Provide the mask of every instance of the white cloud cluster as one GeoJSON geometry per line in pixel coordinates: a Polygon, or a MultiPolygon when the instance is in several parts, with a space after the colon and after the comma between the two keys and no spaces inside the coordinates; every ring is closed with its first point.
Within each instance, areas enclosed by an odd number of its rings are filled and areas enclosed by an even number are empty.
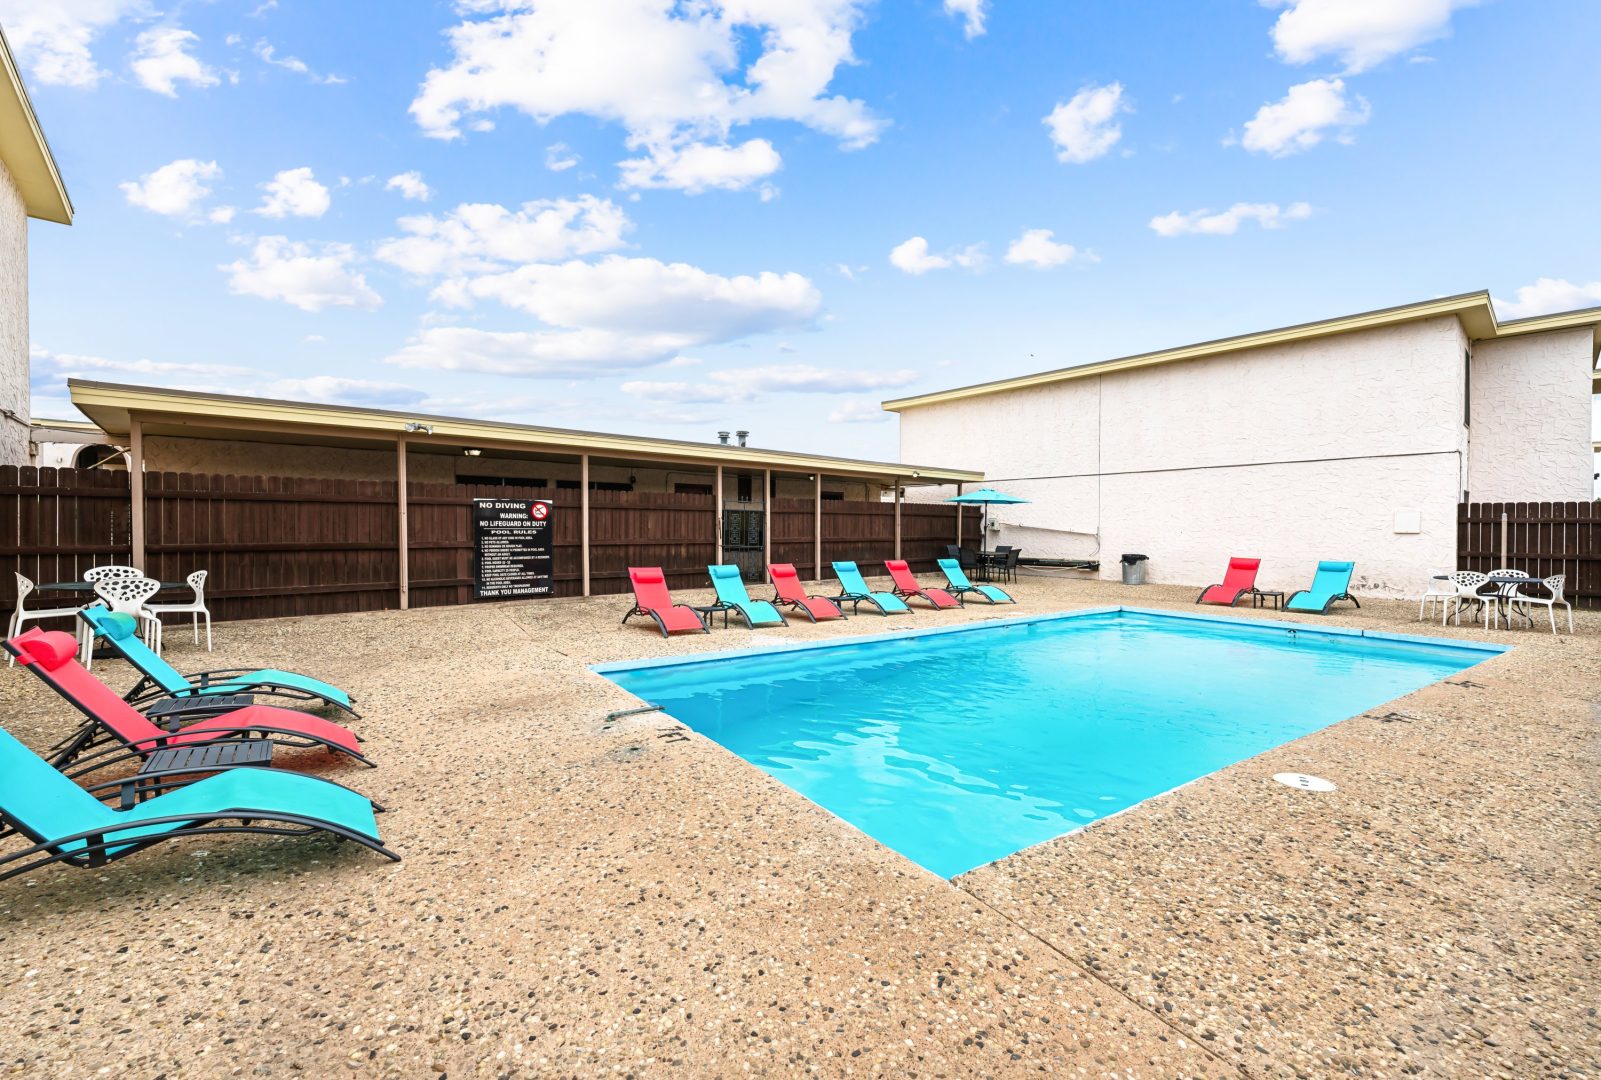
{"type": "Polygon", "coordinates": [[[858,398],[845,401],[829,413],[828,420],[833,423],[883,423],[893,418],[895,414],[885,411],[879,402],[871,399],[858,398]]]}
{"type": "Polygon", "coordinates": [[[1569,310],[1601,306],[1601,281],[1580,284],[1563,279],[1539,278],[1532,284],[1519,287],[1513,300],[1495,299],[1494,304],[1499,318],[1510,320],[1569,310]]]}
{"type": "Polygon", "coordinates": [[[278,56],[275,46],[264,40],[257,42],[253,49],[256,56],[267,64],[281,68],[303,76],[314,82],[329,85],[341,85],[349,81],[343,76],[334,73],[320,74],[311,69],[309,65],[296,56],[278,56]]]}
{"type": "Polygon", "coordinates": [[[1474,5],[1478,0],[1261,0],[1266,7],[1284,7],[1271,30],[1275,49],[1284,62],[1300,65],[1328,55],[1337,57],[1349,75],[1364,71],[1392,57],[1448,35],[1453,12],[1474,5]]]}
{"type": "Polygon", "coordinates": [[[128,203],[154,213],[186,219],[195,212],[198,206],[211,192],[208,182],[219,178],[223,173],[217,162],[194,159],[178,159],[141,176],[138,181],[123,181],[119,186],[128,203]]]}
{"type": "Polygon", "coordinates": [[[1371,113],[1369,103],[1358,95],[1347,95],[1345,81],[1339,78],[1311,80],[1291,87],[1284,99],[1261,106],[1254,118],[1244,125],[1244,133],[1239,142],[1246,150],[1281,157],[1307,150],[1317,145],[1331,133],[1337,141],[1349,142],[1351,129],[1367,122],[1371,113]]]}
{"type": "Polygon", "coordinates": [[[266,193],[263,203],[253,212],[265,217],[279,219],[289,216],[314,218],[322,216],[331,206],[329,189],[315,179],[313,170],[307,166],[278,172],[273,179],[262,186],[266,193]]]}
{"type": "Polygon", "coordinates": [[[1011,243],[1004,257],[1008,264],[1031,266],[1038,269],[1047,269],[1064,264],[1076,258],[1086,259],[1094,257],[1078,251],[1073,245],[1054,241],[1054,231],[1043,229],[1028,229],[1011,243]]]}
{"type": "Polygon", "coordinates": [[[580,157],[574,153],[563,143],[555,143],[546,148],[545,159],[546,168],[553,172],[562,172],[572,168],[580,163],[580,157]]]}
{"type": "Polygon", "coordinates": [[[199,87],[217,86],[220,80],[216,72],[188,50],[200,40],[196,34],[176,26],[152,29],[140,33],[136,39],[130,66],[138,82],[147,89],[171,97],[177,97],[177,83],[184,82],[199,87]]]}
{"type": "Polygon", "coordinates": [[[630,160],[624,183],[671,187],[679,176],[705,187],[748,185],[778,168],[778,154],[728,141],[734,127],[760,120],[789,120],[835,137],[849,149],[875,141],[884,124],[863,102],[827,92],[838,67],[854,62],[851,42],[864,0],[700,0],[686,4],[641,0],[464,0],[457,6],[464,19],[447,33],[453,55],[450,64],[429,71],[410,109],[425,134],[446,139],[458,137],[464,124],[489,125],[488,112],[510,106],[543,123],[565,114],[582,114],[621,124],[640,157],[630,160]]]}
{"type": "Polygon", "coordinates": [[[638,397],[681,404],[726,404],[750,402],[769,392],[832,394],[903,387],[917,378],[917,371],[906,370],[878,373],[839,369],[828,369],[802,364],[761,366],[713,371],[697,382],[631,381],[621,384],[624,392],[638,397]]]}
{"type": "Polygon", "coordinates": [[[432,196],[432,190],[424,181],[420,172],[414,170],[391,176],[385,184],[386,190],[398,191],[404,199],[416,201],[428,201],[432,196]]]}
{"type": "Polygon", "coordinates": [[[1119,114],[1133,111],[1124,96],[1124,89],[1119,82],[1104,85],[1085,87],[1066,103],[1059,103],[1043,120],[1057,149],[1057,158],[1064,163],[1086,163],[1105,155],[1122,137],[1121,125],[1116,121],[1119,114]]]}
{"type": "Polygon", "coordinates": [[[148,0],[0,0],[0,21],[15,52],[27,68],[32,79],[40,85],[61,85],[85,88],[94,87],[106,73],[96,62],[91,51],[92,42],[105,30],[126,18],[145,18],[155,14],[148,0]]]}
{"type": "Polygon", "coordinates": [[[331,307],[374,309],[382,304],[381,297],[367,284],[364,275],[353,269],[357,254],[350,245],[333,243],[318,246],[292,241],[283,236],[265,236],[255,240],[249,257],[219,267],[229,275],[229,288],[232,293],[288,303],[305,311],[315,313],[331,307]]]}
{"type": "Polygon", "coordinates": [[[928,241],[923,236],[913,236],[892,249],[888,258],[891,264],[906,273],[918,276],[933,270],[945,269],[958,266],[970,269],[980,269],[987,263],[982,244],[977,244],[940,254],[932,253],[928,241]]]}
{"type": "Polygon", "coordinates": [[[512,264],[553,261],[619,249],[632,225],[624,211],[609,200],[585,194],[579,198],[530,201],[514,212],[497,204],[462,204],[443,216],[421,215],[399,219],[399,227],[409,235],[385,241],[377,250],[377,257],[411,274],[422,276],[452,275],[503,269],[512,264]]]}
{"type": "Polygon", "coordinates": [[[1225,211],[1215,213],[1205,209],[1186,212],[1177,211],[1150,219],[1149,227],[1164,238],[1186,235],[1234,235],[1245,221],[1254,221],[1263,229],[1276,229],[1291,221],[1306,219],[1312,215],[1313,209],[1308,203],[1298,202],[1282,208],[1276,203],[1242,203],[1235,204],[1225,211]]]}
{"type": "Polygon", "coordinates": [[[946,13],[961,18],[965,37],[970,40],[983,35],[986,31],[986,23],[988,0],[944,0],[943,6],[946,13]]]}

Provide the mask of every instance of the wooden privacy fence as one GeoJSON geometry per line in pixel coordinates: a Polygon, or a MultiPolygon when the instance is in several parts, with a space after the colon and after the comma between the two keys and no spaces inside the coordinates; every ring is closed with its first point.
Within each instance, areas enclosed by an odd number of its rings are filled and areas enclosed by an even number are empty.
{"type": "Polygon", "coordinates": [[[1503,567],[1527,572],[1531,577],[1544,578],[1559,574],[1566,575],[1565,593],[1576,607],[1601,608],[1601,504],[1593,502],[1460,503],[1458,515],[1458,568],[1486,572],[1503,567]],[[1506,516],[1506,552],[1502,556],[1502,514],[1506,516]]]}
{"type": "MultiPolygon", "coordinates": [[[[208,570],[207,599],[217,620],[378,610],[400,606],[398,482],[185,474],[146,472],[146,573],[163,581],[180,581],[197,568],[208,570]]],[[[131,504],[126,473],[5,467],[0,472],[0,605],[9,611],[15,606],[15,570],[37,583],[78,580],[90,566],[131,561],[131,504]]],[[[408,485],[407,529],[409,604],[419,607],[472,603],[472,502],[475,498],[548,499],[554,503],[552,526],[553,582],[556,596],[582,595],[581,495],[577,490],[413,482],[408,485]]],[[[705,567],[715,560],[718,525],[713,496],[596,491],[590,493],[590,585],[594,595],[628,592],[627,566],[660,565],[674,589],[708,589],[705,567]]],[[[853,559],[871,574],[894,554],[894,504],[831,501],[822,503],[824,575],[830,559],[853,559]]],[[[916,570],[927,573],[956,536],[956,506],[902,503],[902,552],[916,570]]],[[[812,575],[817,507],[811,500],[775,499],[772,514],[772,559],[795,563],[804,578],[812,575]]],[[[979,514],[968,508],[961,524],[969,545],[978,536],[979,514]]]]}

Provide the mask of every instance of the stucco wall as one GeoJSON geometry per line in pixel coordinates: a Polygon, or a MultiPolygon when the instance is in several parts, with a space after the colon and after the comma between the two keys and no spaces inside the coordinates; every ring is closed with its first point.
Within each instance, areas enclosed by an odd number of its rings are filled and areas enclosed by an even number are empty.
{"type": "MultiPolygon", "coordinates": [[[[147,469],[158,471],[250,475],[278,475],[328,479],[393,480],[397,469],[393,451],[153,436],[144,440],[147,469]]],[[[464,475],[578,481],[579,465],[575,463],[413,452],[407,456],[408,478],[414,481],[449,483],[464,475]]],[[[676,483],[712,484],[713,471],[691,467],[634,467],[594,463],[589,471],[593,482],[625,482],[633,476],[637,492],[672,492],[676,483]]],[[[879,485],[851,480],[824,479],[825,491],[841,491],[847,500],[878,500],[883,493],[879,485]]],[[[762,473],[753,471],[752,502],[738,503],[738,472],[725,467],[725,498],[732,507],[761,505],[762,473]]],[[[804,478],[784,476],[778,479],[778,496],[784,498],[811,498],[814,484],[804,478]]]]}
{"type": "Polygon", "coordinates": [[[1472,379],[1471,455],[1468,487],[1473,501],[1587,501],[1592,497],[1593,453],[1591,446],[1591,407],[1592,334],[1588,327],[1478,343],[1473,352],[1472,379]]]}
{"type": "Polygon", "coordinates": [[[988,540],[1017,543],[1034,555],[1101,558],[1103,577],[1115,577],[1124,550],[1148,554],[1150,580],[1200,586],[1217,580],[1230,554],[1263,556],[1263,581],[1293,589],[1309,582],[1317,559],[1348,558],[1357,562],[1357,588],[1372,593],[1401,595],[1418,591],[1431,568],[1455,564],[1454,522],[1463,474],[1463,333],[1450,317],[916,408],[900,414],[903,460],[959,460],[985,470],[986,483],[1034,500],[1030,505],[993,509],[992,519],[1003,524],[988,540]],[[1397,533],[1396,514],[1416,511],[1421,531],[1397,533]]]}
{"type": "Polygon", "coordinates": [[[11,416],[0,414],[0,464],[28,465],[29,417],[28,249],[28,221],[22,196],[8,170],[0,162],[0,409],[10,410],[11,416]]]}

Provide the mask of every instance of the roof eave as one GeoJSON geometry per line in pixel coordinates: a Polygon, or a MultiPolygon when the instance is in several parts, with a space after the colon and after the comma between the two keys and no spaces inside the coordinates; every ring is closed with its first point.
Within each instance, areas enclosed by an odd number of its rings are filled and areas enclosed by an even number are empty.
{"type": "Polygon", "coordinates": [[[33,218],[71,225],[74,209],[43,130],[39,123],[4,32],[0,27],[0,156],[22,195],[27,214],[33,218]]]}

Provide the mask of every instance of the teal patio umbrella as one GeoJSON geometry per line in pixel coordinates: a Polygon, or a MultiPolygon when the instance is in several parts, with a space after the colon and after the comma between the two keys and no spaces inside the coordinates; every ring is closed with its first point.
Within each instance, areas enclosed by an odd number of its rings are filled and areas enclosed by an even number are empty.
{"type": "Polygon", "coordinates": [[[1000,492],[988,487],[949,498],[947,502],[963,505],[980,505],[984,507],[983,522],[980,538],[980,548],[982,551],[987,531],[987,507],[993,504],[1027,504],[1030,500],[1000,492]]]}

